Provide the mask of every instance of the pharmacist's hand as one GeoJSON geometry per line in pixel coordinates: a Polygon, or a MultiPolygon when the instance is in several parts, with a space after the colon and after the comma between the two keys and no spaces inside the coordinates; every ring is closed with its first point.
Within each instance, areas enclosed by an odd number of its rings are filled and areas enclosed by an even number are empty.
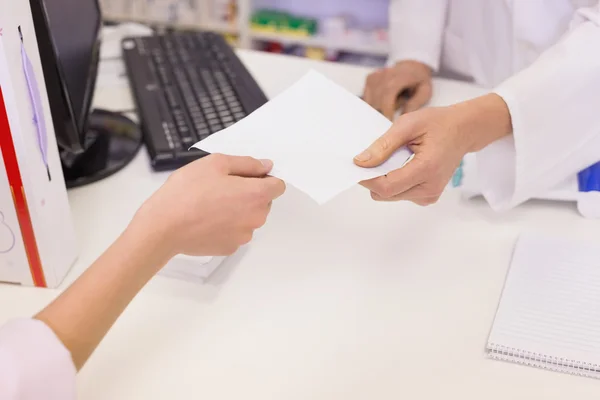
{"type": "Polygon", "coordinates": [[[248,157],[235,157],[215,154],[194,162],[174,172],[163,186],[141,207],[134,219],[133,224],[141,225],[161,236],[164,245],[170,256],[178,254],[219,256],[232,254],[242,245],[248,243],[252,238],[254,230],[264,225],[270,210],[272,201],[284,193],[285,185],[281,180],[266,176],[272,168],[272,161],[261,161],[248,157]]]}
{"type": "Polygon", "coordinates": [[[425,206],[436,202],[469,148],[469,144],[466,137],[462,137],[451,107],[422,109],[399,117],[390,129],[354,160],[357,165],[365,168],[379,166],[401,147],[406,146],[414,152],[414,158],[403,167],[384,176],[361,182],[361,185],[370,190],[373,199],[379,201],[391,201],[406,200],[425,206]]]}
{"type": "Polygon", "coordinates": [[[367,79],[363,95],[363,99],[369,104],[383,114],[389,119],[392,120],[396,111],[402,106],[404,113],[415,111],[425,105],[430,99],[432,95],[432,69],[425,64],[415,61],[408,60],[399,62],[395,66],[381,69],[369,75],[367,79]]]}

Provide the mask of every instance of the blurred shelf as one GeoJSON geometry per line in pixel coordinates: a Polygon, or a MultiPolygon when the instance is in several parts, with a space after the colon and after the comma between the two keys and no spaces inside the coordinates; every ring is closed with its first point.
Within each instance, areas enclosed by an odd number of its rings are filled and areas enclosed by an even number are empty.
{"type": "Polygon", "coordinates": [[[216,21],[209,21],[211,22],[201,23],[200,25],[201,29],[226,34],[239,34],[240,30],[237,23],[232,23],[216,21]]]}
{"type": "Polygon", "coordinates": [[[387,57],[389,54],[389,45],[382,43],[350,43],[342,41],[338,41],[317,35],[308,37],[293,36],[279,33],[272,33],[251,31],[250,36],[252,40],[281,42],[283,44],[292,44],[313,47],[318,47],[327,49],[367,55],[387,57]]]}
{"type": "Polygon", "coordinates": [[[215,21],[192,23],[184,21],[177,21],[173,22],[160,20],[155,20],[151,18],[138,18],[126,16],[112,15],[108,14],[103,17],[104,21],[117,22],[132,22],[162,27],[176,27],[179,29],[200,29],[225,34],[239,34],[239,29],[238,25],[225,22],[215,21]]]}

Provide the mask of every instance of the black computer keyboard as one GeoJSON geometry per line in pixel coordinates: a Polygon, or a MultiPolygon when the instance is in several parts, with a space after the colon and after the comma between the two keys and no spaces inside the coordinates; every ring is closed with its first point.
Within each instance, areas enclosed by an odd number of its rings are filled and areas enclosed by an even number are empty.
{"type": "Polygon", "coordinates": [[[127,38],[122,41],[123,54],[137,107],[146,145],[151,158],[152,166],[155,170],[172,170],[207,154],[195,149],[188,150],[192,144],[240,120],[265,103],[268,99],[230,47],[220,35],[207,32],[174,32],[158,36],[127,38]]]}

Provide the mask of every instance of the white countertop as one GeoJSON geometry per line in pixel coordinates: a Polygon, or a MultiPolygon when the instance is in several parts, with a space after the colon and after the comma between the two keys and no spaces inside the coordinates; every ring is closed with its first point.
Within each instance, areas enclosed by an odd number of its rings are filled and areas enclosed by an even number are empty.
{"type": "MultiPolygon", "coordinates": [[[[462,201],[457,190],[448,190],[438,204],[424,209],[408,203],[375,203],[364,189],[357,186],[321,208],[292,187],[274,206],[268,222],[248,248],[226,261],[204,286],[160,277],[154,278],[123,314],[79,376],[80,399],[284,399],[288,400],[439,399],[597,399],[600,395],[600,382],[486,359],[484,348],[497,306],[516,237],[522,230],[535,229],[573,236],[600,237],[600,223],[580,217],[573,203],[531,202],[507,214],[494,214],[482,200],[462,201]]],[[[116,238],[140,204],[165,180],[167,174],[152,174],[144,148],[131,165],[112,177],[69,193],[82,253],[65,284],[72,281],[116,238]]],[[[238,52],[269,97],[276,95],[313,67],[359,95],[369,69],[252,52],[238,52]]],[[[6,285],[0,287],[0,321],[33,314],[58,294],[57,290],[25,288],[6,285]]],[[[449,104],[484,92],[466,84],[437,80],[433,105],[449,104]]],[[[104,89],[98,91],[95,104],[106,108],[125,109],[132,106],[127,90],[104,89]]]]}

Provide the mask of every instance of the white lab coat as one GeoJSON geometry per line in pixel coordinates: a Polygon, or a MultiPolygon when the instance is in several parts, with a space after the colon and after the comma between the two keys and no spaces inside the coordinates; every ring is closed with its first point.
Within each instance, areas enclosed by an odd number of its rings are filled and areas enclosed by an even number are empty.
{"type": "Polygon", "coordinates": [[[479,180],[483,194],[495,210],[507,209],[539,195],[592,164],[600,160],[600,0],[390,0],[390,27],[392,42],[391,62],[409,59],[421,61],[438,70],[454,72],[471,78],[478,84],[491,88],[504,99],[510,110],[514,134],[491,145],[477,155],[479,180]]]}

